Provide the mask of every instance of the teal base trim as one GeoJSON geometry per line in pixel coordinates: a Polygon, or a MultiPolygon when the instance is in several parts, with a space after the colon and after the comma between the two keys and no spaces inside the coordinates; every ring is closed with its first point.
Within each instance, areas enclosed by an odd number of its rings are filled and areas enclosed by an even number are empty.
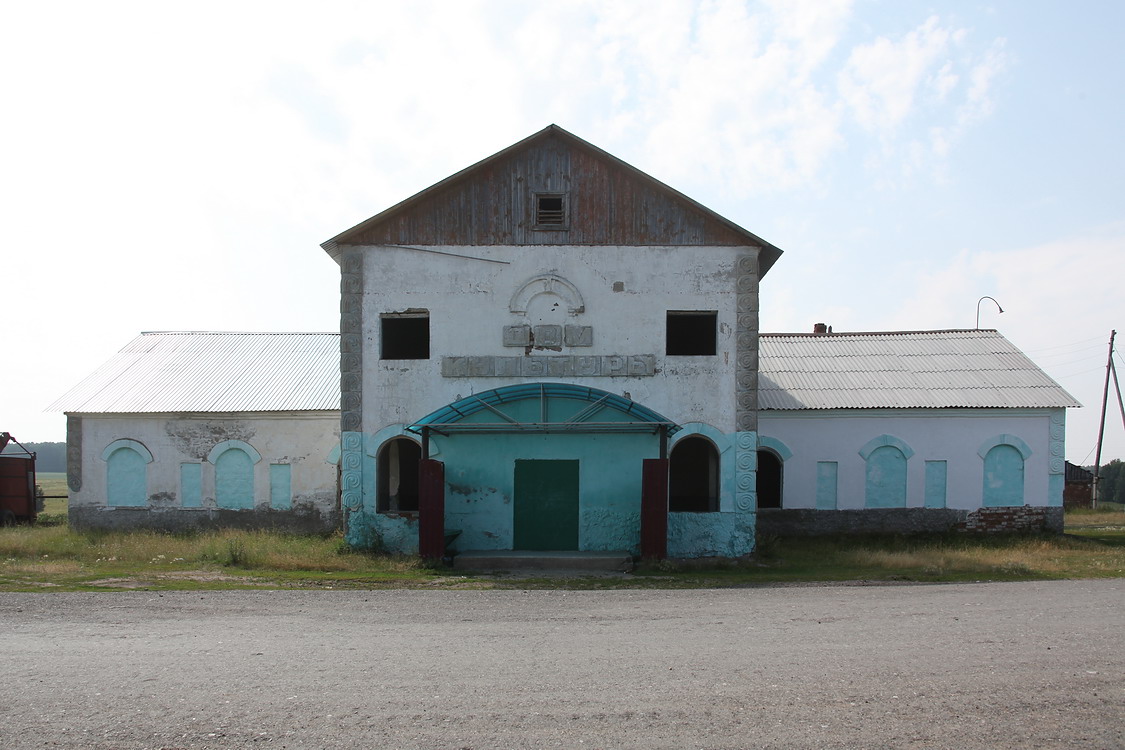
{"type": "Polygon", "coordinates": [[[418,523],[416,517],[392,516],[361,510],[346,511],[346,540],[352,548],[397,554],[414,555],[418,554],[418,523]]]}
{"type": "Polygon", "coordinates": [[[725,557],[736,558],[752,553],[755,547],[756,513],[670,513],[668,521],[668,556],[675,558],[725,557]]]}

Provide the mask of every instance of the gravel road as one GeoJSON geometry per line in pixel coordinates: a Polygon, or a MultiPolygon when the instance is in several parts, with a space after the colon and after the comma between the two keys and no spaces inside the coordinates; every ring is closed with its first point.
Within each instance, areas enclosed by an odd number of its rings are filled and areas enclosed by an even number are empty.
{"type": "Polygon", "coordinates": [[[133,592],[86,594],[0,594],[0,617],[6,645],[0,684],[0,748],[409,748],[460,749],[556,747],[577,748],[1125,748],[1125,580],[916,586],[828,586],[678,591],[133,592]]]}

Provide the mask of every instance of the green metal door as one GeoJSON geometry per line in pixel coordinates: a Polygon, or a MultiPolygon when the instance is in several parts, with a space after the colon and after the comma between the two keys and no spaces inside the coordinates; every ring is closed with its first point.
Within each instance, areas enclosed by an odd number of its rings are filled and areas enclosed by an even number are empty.
{"type": "Polygon", "coordinates": [[[579,488],[579,462],[575,460],[517,460],[515,464],[514,493],[514,548],[522,550],[578,550],[579,488]]]}

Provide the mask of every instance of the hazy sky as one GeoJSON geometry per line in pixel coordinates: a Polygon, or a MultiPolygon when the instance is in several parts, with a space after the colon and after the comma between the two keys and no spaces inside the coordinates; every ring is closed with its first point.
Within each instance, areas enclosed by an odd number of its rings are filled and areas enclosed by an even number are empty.
{"type": "MultiPolygon", "coordinates": [[[[981,327],[997,327],[1086,406],[1068,413],[1067,456],[1076,463],[1092,462],[1109,332],[1125,325],[1125,95],[1125,2],[792,2],[332,2],[1,2],[0,235],[4,324],[0,427],[23,441],[63,440],[65,418],[42,410],[143,330],[338,330],[338,269],[318,243],[430,185],[554,122],[692,197],[786,251],[762,283],[762,330],[805,331],[823,321],[838,331],[973,328],[980,296],[993,295],[1005,309],[981,305],[981,327]]],[[[1125,456],[1125,428],[1112,401],[1103,460],[1125,456]]]]}

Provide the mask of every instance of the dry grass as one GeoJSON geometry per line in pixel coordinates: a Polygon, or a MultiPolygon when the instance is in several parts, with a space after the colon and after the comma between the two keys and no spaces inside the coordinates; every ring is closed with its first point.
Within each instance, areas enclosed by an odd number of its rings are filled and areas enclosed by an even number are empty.
{"type": "Polygon", "coordinates": [[[204,569],[222,567],[259,572],[300,571],[312,573],[352,572],[358,574],[413,574],[423,570],[422,564],[414,558],[401,558],[354,553],[338,535],[326,536],[287,534],[265,531],[222,530],[192,534],[173,534],[141,530],[126,532],[74,531],[65,526],[22,526],[0,530],[0,559],[6,572],[36,569],[46,572],[64,572],[62,567],[54,567],[64,562],[71,566],[67,570],[84,570],[91,573],[129,568],[138,572],[181,569],[204,569]]]}
{"type": "Polygon", "coordinates": [[[890,573],[915,572],[923,577],[960,578],[977,576],[988,577],[1034,577],[1038,578],[1075,577],[1125,576],[1125,546],[1101,546],[1089,540],[1064,536],[1013,538],[999,542],[991,540],[944,540],[936,542],[920,542],[905,549],[883,549],[872,547],[858,547],[843,556],[843,564],[880,569],[890,573]]]}

